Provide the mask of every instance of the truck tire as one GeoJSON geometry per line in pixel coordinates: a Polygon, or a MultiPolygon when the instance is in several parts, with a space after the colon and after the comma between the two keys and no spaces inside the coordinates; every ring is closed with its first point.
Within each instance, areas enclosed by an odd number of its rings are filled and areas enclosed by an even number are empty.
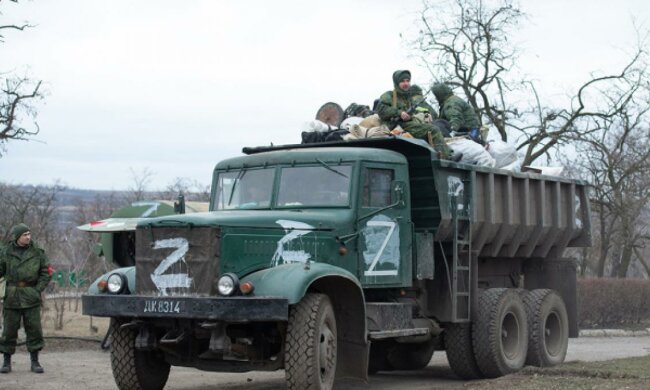
{"type": "Polygon", "coordinates": [[[566,356],[568,345],[568,316],[564,302],[560,295],[550,289],[537,289],[526,293],[524,299],[528,317],[529,337],[526,364],[541,367],[548,367],[557,365],[562,363],[566,356]]]}
{"type": "Polygon", "coordinates": [[[417,370],[425,368],[431,360],[435,350],[435,343],[433,339],[424,343],[395,343],[393,347],[389,349],[386,358],[390,369],[395,370],[417,370]]]}
{"type": "Polygon", "coordinates": [[[159,390],[163,389],[167,381],[170,369],[170,365],[165,361],[164,356],[160,351],[144,351],[136,350],[135,345],[136,332],[132,329],[123,329],[119,327],[124,323],[115,319],[111,319],[110,327],[111,337],[110,353],[112,370],[114,378],[118,388],[124,390],[159,390]]]}
{"type": "Polygon", "coordinates": [[[330,299],[325,294],[307,293],[300,302],[291,308],[287,327],[285,347],[285,373],[288,390],[330,390],[333,386],[336,372],[337,354],[337,332],[335,315],[330,299]]]}
{"type": "Polygon", "coordinates": [[[450,367],[455,374],[459,377],[467,380],[484,378],[476,362],[472,342],[472,327],[470,323],[455,323],[446,327],[444,336],[446,352],[450,367]]]}
{"type": "Polygon", "coordinates": [[[528,330],[526,309],[516,289],[495,288],[486,290],[479,296],[479,304],[478,317],[472,328],[473,344],[476,362],[481,372],[485,377],[494,378],[509,374],[517,371],[523,367],[526,360],[528,345],[528,330]]]}

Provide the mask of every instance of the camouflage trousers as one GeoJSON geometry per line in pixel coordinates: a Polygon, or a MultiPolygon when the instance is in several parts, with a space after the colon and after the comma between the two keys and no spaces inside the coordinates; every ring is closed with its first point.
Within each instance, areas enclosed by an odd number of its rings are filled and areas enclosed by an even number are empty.
{"type": "Polygon", "coordinates": [[[40,351],[44,346],[44,341],[42,331],[40,313],[40,306],[24,309],[12,309],[4,308],[3,319],[4,319],[2,337],[0,340],[0,352],[5,353],[14,354],[16,349],[16,344],[18,332],[22,321],[25,329],[26,337],[26,346],[28,351],[40,351]]]}
{"type": "Polygon", "coordinates": [[[431,133],[431,141],[432,145],[436,150],[438,152],[441,159],[448,159],[453,154],[453,150],[445,143],[442,133],[435,125],[428,123],[423,123],[413,120],[407,122],[401,123],[400,126],[414,137],[426,140],[428,141],[428,134],[431,133]]]}

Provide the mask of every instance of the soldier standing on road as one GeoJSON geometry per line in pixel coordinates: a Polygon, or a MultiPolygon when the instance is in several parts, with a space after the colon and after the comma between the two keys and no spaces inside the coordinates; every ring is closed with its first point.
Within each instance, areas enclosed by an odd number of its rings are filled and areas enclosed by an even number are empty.
{"type": "Polygon", "coordinates": [[[11,233],[12,241],[0,251],[0,276],[5,276],[7,282],[4,303],[4,327],[2,337],[0,341],[0,351],[4,356],[4,363],[0,369],[0,373],[11,373],[11,355],[15,353],[17,336],[22,320],[26,334],[26,345],[31,357],[31,371],[42,374],[44,370],[38,359],[39,352],[44,346],[40,316],[41,302],[41,293],[47,286],[51,279],[49,271],[49,263],[43,250],[36,245],[31,239],[31,233],[28,227],[21,223],[12,228],[11,233]]]}
{"type": "Polygon", "coordinates": [[[427,102],[422,100],[423,96],[421,88],[416,85],[411,85],[411,73],[407,70],[398,70],[393,73],[393,79],[394,89],[386,92],[380,96],[377,108],[377,112],[383,122],[391,124],[392,134],[399,135],[399,131],[393,129],[399,124],[402,129],[416,138],[426,139],[429,133],[434,147],[439,154],[441,158],[447,159],[451,158],[453,151],[448,147],[440,130],[437,126],[416,119],[414,115],[418,113],[427,113],[434,117],[438,116],[436,112],[427,102]],[[417,105],[411,114],[407,112],[412,109],[415,104],[417,105]]]}
{"type": "Polygon", "coordinates": [[[439,118],[448,121],[453,132],[458,133],[469,133],[474,140],[478,142],[478,132],[480,125],[477,115],[471,106],[458,96],[454,95],[450,87],[443,83],[436,83],[431,89],[439,104],[440,113],[439,118]]]}

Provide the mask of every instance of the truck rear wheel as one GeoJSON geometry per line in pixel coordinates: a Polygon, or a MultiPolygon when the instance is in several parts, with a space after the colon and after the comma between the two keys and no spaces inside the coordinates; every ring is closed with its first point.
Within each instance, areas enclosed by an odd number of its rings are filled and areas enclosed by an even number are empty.
{"type": "Polygon", "coordinates": [[[111,319],[110,329],[111,335],[110,353],[112,370],[115,381],[119,389],[138,390],[159,390],[163,389],[168,379],[170,369],[170,365],[165,361],[164,356],[160,351],[140,351],[135,348],[135,343],[136,333],[133,329],[121,328],[122,322],[115,319],[111,319]]]}
{"type": "Polygon", "coordinates": [[[337,358],[337,332],[335,316],[331,302],[327,295],[313,293],[309,293],[297,304],[291,308],[287,329],[285,349],[285,372],[288,389],[293,390],[330,390],[333,386],[335,377],[337,358]]]}
{"type": "Polygon", "coordinates": [[[552,290],[546,289],[537,289],[526,293],[524,299],[528,317],[529,337],[526,364],[541,367],[555,366],[562,363],[566,356],[568,345],[568,316],[564,302],[560,296],[552,290]]]}
{"type": "Polygon", "coordinates": [[[453,372],[459,377],[463,379],[477,379],[484,378],[476,362],[472,342],[471,323],[455,323],[445,327],[445,347],[449,364],[453,372]]]}
{"type": "Polygon", "coordinates": [[[517,291],[513,289],[496,288],[486,290],[479,296],[479,313],[472,330],[474,351],[477,364],[483,375],[490,378],[494,378],[515,372],[522,368],[525,362],[528,348],[528,331],[526,309],[517,291]]]}

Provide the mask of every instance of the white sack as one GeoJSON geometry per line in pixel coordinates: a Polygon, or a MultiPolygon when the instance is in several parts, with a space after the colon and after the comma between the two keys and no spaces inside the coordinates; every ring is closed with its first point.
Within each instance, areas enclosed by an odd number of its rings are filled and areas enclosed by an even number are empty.
{"type": "Polygon", "coordinates": [[[535,167],[541,170],[543,175],[557,176],[561,176],[564,170],[564,166],[557,166],[553,167],[535,167]]]}
{"type": "Polygon", "coordinates": [[[517,161],[518,158],[516,149],[514,146],[500,140],[489,141],[486,148],[489,153],[494,159],[496,163],[496,168],[501,168],[509,165],[517,161]]]}
{"type": "Polygon", "coordinates": [[[455,153],[462,153],[462,157],[460,161],[462,163],[479,165],[480,166],[495,167],[495,160],[481,145],[471,140],[463,138],[458,138],[448,143],[450,148],[452,148],[455,153]]]}
{"type": "Polygon", "coordinates": [[[326,132],[338,129],[337,127],[331,126],[319,120],[315,119],[307,122],[304,122],[300,128],[300,131],[307,132],[326,132]]]}
{"type": "Polygon", "coordinates": [[[352,125],[359,125],[364,118],[360,117],[348,117],[341,123],[340,128],[340,129],[349,130],[352,125]]]}
{"type": "Polygon", "coordinates": [[[518,158],[517,160],[505,166],[500,167],[500,169],[502,169],[514,172],[520,172],[521,170],[521,162],[518,158]]]}

